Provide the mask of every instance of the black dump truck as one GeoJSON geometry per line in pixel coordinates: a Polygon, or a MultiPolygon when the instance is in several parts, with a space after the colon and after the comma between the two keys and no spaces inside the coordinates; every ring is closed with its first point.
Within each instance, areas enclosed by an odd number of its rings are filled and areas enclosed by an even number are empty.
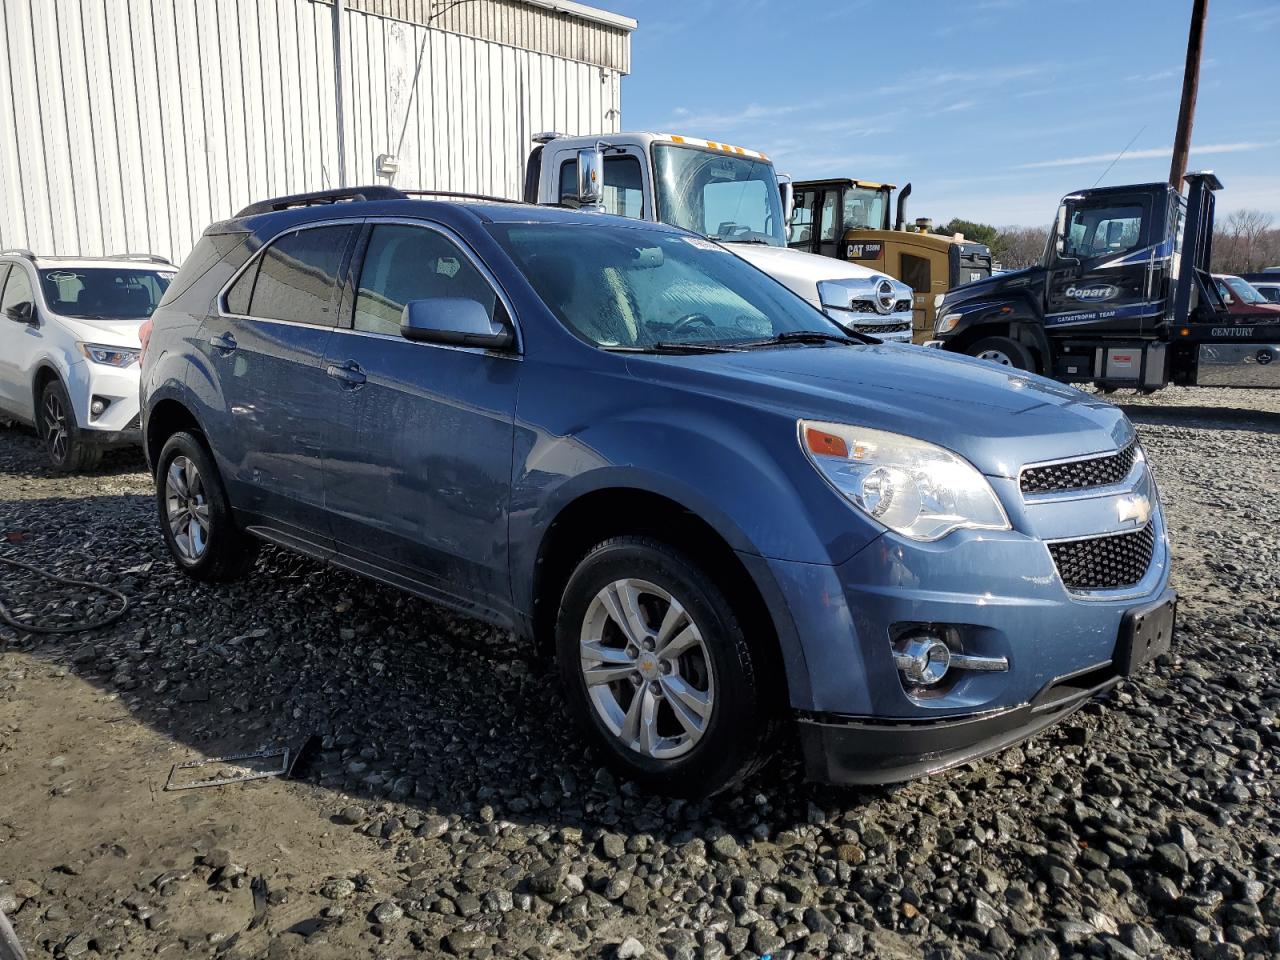
{"type": "Polygon", "coordinates": [[[1163,182],[1082,190],[1063,198],[1041,265],[956,287],[938,301],[932,346],[961,352],[1068,382],[1093,383],[1105,389],[1126,388],[1153,391],[1169,384],[1250,387],[1280,387],[1280,323],[1243,321],[1229,315],[1210,273],[1215,194],[1223,186],[1211,172],[1187,174],[1187,196],[1163,182]]]}

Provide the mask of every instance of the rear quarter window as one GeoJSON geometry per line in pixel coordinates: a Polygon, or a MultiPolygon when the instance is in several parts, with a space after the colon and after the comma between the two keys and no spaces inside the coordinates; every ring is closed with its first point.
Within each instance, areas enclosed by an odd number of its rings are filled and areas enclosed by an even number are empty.
{"type": "Polygon", "coordinates": [[[158,307],[163,307],[173,302],[217,264],[227,258],[232,270],[237,269],[253,254],[249,241],[253,235],[246,232],[231,233],[205,234],[185,260],[159,302],[158,307]]]}

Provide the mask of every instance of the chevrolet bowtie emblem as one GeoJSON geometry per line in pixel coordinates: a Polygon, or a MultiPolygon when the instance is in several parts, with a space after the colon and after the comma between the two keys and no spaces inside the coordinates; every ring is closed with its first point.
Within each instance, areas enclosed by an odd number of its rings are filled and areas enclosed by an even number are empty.
{"type": "Polygon", "coordinates": [[[1151,502],[1147,496],[1140,494],[1134,494],[1123,498],[1117,501],[1118,520],[1122,523],[1131,520],[1135,521],[1135,525],[1139,527],[1145,526],[1151,515],[1151,502]]]}

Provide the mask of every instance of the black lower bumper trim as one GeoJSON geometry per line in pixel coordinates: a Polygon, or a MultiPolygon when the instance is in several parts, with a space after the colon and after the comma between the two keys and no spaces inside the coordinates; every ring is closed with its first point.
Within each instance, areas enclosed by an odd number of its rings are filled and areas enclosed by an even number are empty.
{"type": "Polygon", "coordinates": [[[141,430],[136,428],[117,431],[83,430],[81,434],[82,439],[97,446],[110,447],[132,445],[141,445],[142,439],[141,430]]]}
{"type": "Polygon", "coordinates": [[[928,775],[998,752],[1064,719],[1097,695],[1118,684],[1120,676],[1113,674],[1070,697],[1057,700],[1050,706],[1027,704],[1006,710],[958,719],[919,721],[875,721],[862,718],[800,718],[799,730],[807,774],[812,779],[836,784],[859,785],[894,783],[928,775]]]}

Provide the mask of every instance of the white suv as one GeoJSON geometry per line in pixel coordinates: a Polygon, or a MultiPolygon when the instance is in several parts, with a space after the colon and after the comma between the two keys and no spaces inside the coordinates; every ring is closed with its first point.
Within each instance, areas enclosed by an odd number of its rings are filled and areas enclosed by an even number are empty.
{"type": "Polygon", "coordinates": [[[139,330],[160,301],[177,269],[167,260],[150,254],[74,259],[36,256],[25,250],[0,252],[0,416],[33,424],[44,441],[54,468],[65,471],[93,469],[107,446],[140,442],[139,411],[139,330]]]}

